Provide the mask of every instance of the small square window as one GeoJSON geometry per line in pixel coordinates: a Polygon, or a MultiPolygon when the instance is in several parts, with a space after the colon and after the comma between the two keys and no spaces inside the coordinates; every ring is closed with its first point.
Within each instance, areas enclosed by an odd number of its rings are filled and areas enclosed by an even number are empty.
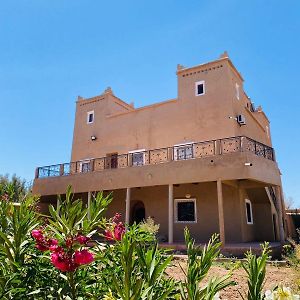
{"type": "Polygon", "coordinates": [[[196,199],[175,199],[175,222],[178,223],[195,223],[197,222],[196,205],[196,199]]]}
{"type": "Polygon", "coordinates": [[[248,224],[253,224],[253,218],[252,205],[250,200],[249,199],[245,199],[246,216],[247,225],[248,224]]]}
{"type": "Polygon", "coordinates": [[[89,111],[91,112],[87,112],[87,124],[90,124],[94,122],[94,111],[89,111]]]}
{"type": "Polygon", "coordinates": [[[82,161],[80,164],[80,172],[85,173],[86,173],[90,172],[91,168],[90,161],[82,161]]]}
{"type": "Polygon", "coordinates": [[[203,81],[198,81],[200,82],[196,82],[195,85],[195,96],[197,96],[204,95],[205,93],[205,82],[203,81]]]}
{"type": "Polygon", "coordinates": [[[193,158],[193,152],[194,154],[193,148],[193,144],[185,144],[187,145],[182,145],[174,146],[174,160],[184,160],[193,158]]]}

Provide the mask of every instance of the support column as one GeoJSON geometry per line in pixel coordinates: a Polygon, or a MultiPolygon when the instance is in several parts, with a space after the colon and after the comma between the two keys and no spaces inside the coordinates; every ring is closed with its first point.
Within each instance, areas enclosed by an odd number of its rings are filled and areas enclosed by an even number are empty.
{"type": "Polygon", "coordinates": [[[282,244],[285,240],[285,236],[283,224],[283,214],[282,207],[284,207],[283,204],[283,199],[281,191],[281,187],[280,186],[276,186],[277,205],[278,211],[278,220],[279,226],[280,242],[282,242],[282,244]]]}
{"type": "Polygon", "coordinates": [[[173,191],[173,184],[169,184],[168,189],[168,243],[171,244],[173,243],[173,234],[174,218],[174,214],[173,191]]]}
{"type": "Polygon", "coordinates": [[[223,199],[222,186],[222,182],[219,178],[217,181],[217,186],[218,204],[218,211],[219,223],[220,239],[222,243],[223,248],[225,244],[225,233],[224,216],[223,199]]]}
{"type": "Polygon", "coordinates": [[[88,192],[87,205],[87,210],[88,208],[87,213],[88,218],[90,221],[91,215],[90,207],[91,203],[91,192],[88,192]]]}
{"type": "Polygon", "coordinates": [[[131,192],[131,188],[127,188],[126,191],[125,209],[125,223],[128,224],[129,224],[130,220],[130,208],[131,192]]]}

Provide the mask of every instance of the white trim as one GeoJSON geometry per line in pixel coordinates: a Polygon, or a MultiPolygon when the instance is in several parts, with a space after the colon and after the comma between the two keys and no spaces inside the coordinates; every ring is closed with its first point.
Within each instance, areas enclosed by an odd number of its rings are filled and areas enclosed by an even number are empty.
{"type": "Polygon", "coordinates": [[[147,150],[143,149],[138,149],[136,150],[128,151],[128,153],[133,153],[140,152],[144,152],[147,150]]]}
{"type": "Polygon", "coordinates": [[[196,97],[199,96],[205,95],[206,90],[205,87],[205,81],[203,80],[201,81],[195,82],[195,95],[196,97]],[[199,85],[203,85],[203,92],[202,94],[198,94],[198,87],[199,85]]]}
{"type": "Polygon", "coordinates": [[[174,222],[177,223],[197,223],[197,211],[196,198],[183,198],[181,199],[174,199],[174,222]],[[194,214],[195,220],[193,221],[178,221],[178,208],[177,204],[181,202],[193,202],[194,204],[194,214]]]}
{"type": "Polygon", "coordinates": [[[240,87],[238,83],[235,84],[236,93],[236,97],[239,101],[240,99],[240,87]]]}
{"type": "Polygon", "coordinates": [[[194,142],[185,142],[187,143],[175,144],[174,147],[187,145],[194,144],[194,142]]]}
{"type": "Polygon", "coordinates": [[[246,221],[248,225],[253,225],[253,217],[252,204],[250,200],[249,199],[245,199],[245,209],[246,217],[246,221]],[[250,212],[251,222],[248,221],[247,208],[247,202],[250,206],[250,212]]]}
{"type": "Polygon", "coordinates": [[[87,124],[92,124],[94,121],[94,110],[92,111],[88,111],[87,114],[87,124]],[[90,123],[89,119],[90,115],[93,115],[93,119],[90,123]]]}

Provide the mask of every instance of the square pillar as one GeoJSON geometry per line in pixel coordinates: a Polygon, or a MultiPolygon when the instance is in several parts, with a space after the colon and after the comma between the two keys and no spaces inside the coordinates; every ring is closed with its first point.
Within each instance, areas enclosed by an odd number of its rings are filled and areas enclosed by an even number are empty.
{"type": "Polygon", "coordinates": [[[173,197],[174,199],[173,192],[173,184],[169,184],[168,189],[168,243],[171,244],[173,243],[173,235],[174,217],[174,208],[173,197]]]}
{"type": "Polygon", "coordinates": [[[217,186],[218,204],[218,212],[219,224],[220,240],[222,243],[222,248],[225,244],[225,233],[224,214],[223,198],[222,187],[222,182],[219,178],[217,181],[217,186]]]}
{"type": "Polygon", "coordinates": [[[130,220],[130,208],[131,192],[131,188],[127,188],[126,191],[125,209],[125,223],[128,224],[129,224],[130,220]]]}
{"type": "Polygon", "coordinates": [[[280,241],[281,242],[283,243],[285,240],[285,235],[283,223],[283,210],[282,208],[284,207],[283,202],[283,197],[281,192],[281,188],[280,186],[276,186],[276,196],[277,200],[278,216],[279,229],[280,241]]]}
{"type": "Polygon", "coordinates": [[[91,201],[91,193],[89,190],[87,200],[87,214],[89,221],[91,217],[90,209],[91,201]]]}

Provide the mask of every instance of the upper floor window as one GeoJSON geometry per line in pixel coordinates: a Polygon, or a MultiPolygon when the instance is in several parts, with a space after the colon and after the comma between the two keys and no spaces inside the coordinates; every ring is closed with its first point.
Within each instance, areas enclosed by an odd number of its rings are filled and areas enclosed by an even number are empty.
{"type": "Polygon", "coordinates": [[[81,161],[80,164],[80,172],[85,173],[90,172],[91,168],[91,164],[90,160],[84,160],[86,161],[81,161]]]}
{"type": "Polygon", "coordinates": [[[195,96],[197,96],[204,95],[205,93],[205,81],[199,81],[195,83],[195,96]]]}
{"type": "Polygon", "coordinates": [[[87,112],[87,124],[90,124],[94,122],[94,111],[91,111],[87,112]]]}
{"type": "Polygon", "coordinates": [[[174,148],[174,160],[182,160],[189,159],[193,158],[193,144],[183,144],[179,145],[175,145],[174,148]]]}
{"type": "Polygon", "coordinates": [[[133,166],[140,166],[145,164],[145,149],[141,149],[141,150],[132,151],[128,152],[131,153],[132,165],[133,166]]]}
{"type": "Polygon", "coordinates": [[[178,223],[196,223],[197,221],[196,201],[196,199],[175,199],[174,203],[175,205],[175,222],[178,223]]]}
{"type": "Polygon", "coordinates": [[[239,101],[240,99],[240,86],[236,83],[235,87],[236,89],[236,97],[239,101]]]}
{"type": "Polygon", "coordinates": [[[252,205],[250,200],[249,199],[245,199],[246,216],[247,225],[248,224],[253,224],[253,218],[252,205]]]}

